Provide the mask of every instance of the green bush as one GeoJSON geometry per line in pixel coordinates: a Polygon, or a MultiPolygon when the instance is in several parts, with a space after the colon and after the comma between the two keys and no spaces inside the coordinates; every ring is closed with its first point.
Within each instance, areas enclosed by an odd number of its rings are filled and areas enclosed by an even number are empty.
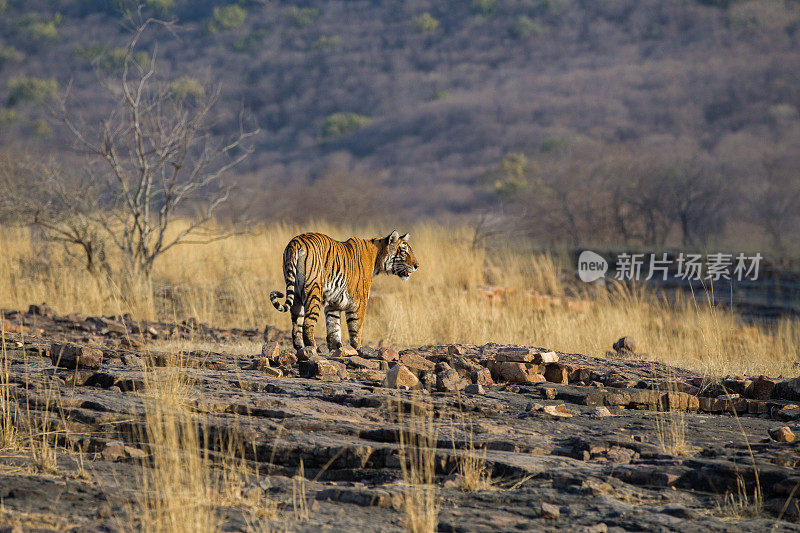
{"type": "MultiPolygon", "coordinates": [[[[118,47],[110,49],[104,45],[100,44],[89,44],[91,45],[77,46],[73,49],[73,54],[87,60],[93,65],[104,70],[111,70],[120,69],[123,67],[127,51],[125,47],[118,47]]],[[[137,66],[145,70],[149,69],[151,62],[151,56],[145,51],[135,52],[133,58],[133,63],[137,66]]]]}
{"type": "Polygon", "coordinates": [[[251,32],[243,38],[239,39],[233,43],[233,50],[237,52],[246,52],[251,50],[265,39],[268,34],[267,30],[262,29],[251,32]]]}
{"type": "Polygon", "coordinates": [[[418,33],[430,33],[435,31],[439,26],[439,21],[428,13],[426,12],[416,17],[415,17],[413,21],[415,30],[418,33]]]}
{"type": "Polygon", "coordinates": [[[168,14],[172,12],[175,7],[175,0],[145,0],[144,3],[145,7],[153,9],[156,13],[163,16],[168,14]]]}
{"type": "Polygon", "coordinates": [[[222,7],[216,7],[213,11],[213,15],[208,23],[207,28],[210,33],[217,33],[220,31],[235,29],[242,25],[246,21],[247,13],[245,9],[235,4],[222,7]]]}
{"type": "Polygon", "coordinates": [[[471,8],[474,13],[480,15],[489,16],[495,13],[497,5],[497,0],[472,0],[471,4],[471,8]]]}
{"type": "Polygon", "coordinates": [[[303,28],[311,25],[319,16],[319,10],[316,8],[299,8],[294,6],[289,10],[288,19],[291,24],[299,28],[303,28]]]}
{"type": "Polygon", "coordinates": [[[544,27],[538,22],[524,15],[516,17],[509,29],[510,35],[515,38],[521,39],[542,34],[544,31],[544,27]]]}
{"type": "Polygon", "coordinates": [[[25,34],[38,44],[56,41],[58,38],[58,27],[60,20],[51,20],[46,22],[36,21],[28,23],[21,28],[23,33],[25,34]]]}
{"type": "Polygon", "coordinates": [[[196,99],[202,97],[205,93],[205,88],[199,80],[188,76],[183,76],[170,83],[169,88],[170,93],[173,98],[179,101],[184,101],[190,99],[196,99]]]}
{"type": "Polygon", "coordinates": [[[523,153],[513,152],[505,155],[501,161],[500,168],[498,172],[499,178],[494,182],[493,189],[494,193],[501,199],[510,199],[528,187],[528,181],[527,177],[530,170],[530,166],[526,156],[523,153]]]}
{"type": "Polygon", "coordinates": [[[4,12],[6,10],[7,6],[7,0],[0,0],[0,13],[4,12]]]}
{"type": "Polygon", "coordinates": [[[55,98],[58,88],[58,84],[54,78],[45,79],[27,76],[19,76],[9,80],[8,85],[9,92],[8,105],[13,106],[25,101],[29,101],[42,103],[55,98]]]}
{"type": "Polygon", "coordinates": [[[40,137],[50,137],[53,132],[51,125],[45,120],[41,119],[33,122],[33,131],[35,136],[40,137]]]}
{"type": "Polygon", "coordinates": [[[12,46],[4,46],[0,45],[0,69],[7,63],[17,62],[21,61],[24,57],[23,53],[12,46]]]}
{"type": "Polygon", "coordinates": [[[342,42],[340,36],[323,36],[318,39],[309,47],[313,50],[330,50],[338,48],[342,42]]]}
{"type": "Polygon", "coordinates": [[[540,151],[547,153],[560,152],[564,150],[569,144],[569,139],[565,137],[550,137],[543,140],[540,144],[540,151]]]}
{"type": "Polygon", "coordinates": [[[16,111],[12,109],[2,108],[0,111],[0,124],[10,124],[16,121],[17,118],[16,111]]]}
{"type": "Polygon", "coordinates": [[[320,136],[322,140],[331,140],[340,137],[369,124],[373,120],[369,117],[353,113],[334,113],[326,118],[321,128],[320,136]]]}

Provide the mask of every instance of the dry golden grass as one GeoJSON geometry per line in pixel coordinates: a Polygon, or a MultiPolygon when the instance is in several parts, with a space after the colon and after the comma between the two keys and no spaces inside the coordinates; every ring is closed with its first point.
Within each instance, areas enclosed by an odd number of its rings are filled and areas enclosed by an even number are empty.
{"type": "MultiPolygon", "coordinates": [[[[634,336],[641,352],[653,359],[714,374],[741,373],[787,374],[797,360],[796,346],[800,345],[800,322],[786,319],[771,327],[746,325],[735,313],[712,308],[700,294],[698,303],[687,300],[670,305],[641,289],[576,287],[588,304],[565,305],[558,300],[536,297],[531,293],[561,297],[567,290],[560,273],[565,264],[558,258],[501,246],[490,250],[472,248],[471,229],[421,224],[399,229],[411,231],[411,242],[422,267],[407,284],[386,275],[376,278],[365,325],[364,342],[404,346],[434,343],[520,343],[591,355],[603,355],[613,341],[624,335],[634,336]],[[490,299],[479,289],[495,285],[508,290],[490,299]]],[[[266,322],[288,330],[290,316],[276,312],[269,302],[268,291],[285,288],[281,269],[282,250],[291,237],[304,231],[320,231],[339,239],[387,235],[393,227],[346,227],[317,223],[301,227],[279,224],[252,228],[252,232],[209,244],[188,244],[174,248],[157,264],[152,288],[127,280],[97,280],[55,246],[34,240],[27,230],[0,227],[0,306],[22,308],[33,302],[46,301],[61,313],[111,314],[130,312],[138,317],[169,320],[191,316],[217,326],[262,327],[266,322]]],[[[324,335],[323,323],[318,334],[324,335]]]]}
{"type": "Polygon", "coordinates": [[[404,412],[402,402],[397,402],[396,411],[399,428],[398,432],[399,457],[404,489],[404,527],[410,533],[431,533],[436,531],[440,506],[435,479],[437,434],[432,405],[423,398],[417,397],[414,402],[410,402],[408,412],[404,412]]]}

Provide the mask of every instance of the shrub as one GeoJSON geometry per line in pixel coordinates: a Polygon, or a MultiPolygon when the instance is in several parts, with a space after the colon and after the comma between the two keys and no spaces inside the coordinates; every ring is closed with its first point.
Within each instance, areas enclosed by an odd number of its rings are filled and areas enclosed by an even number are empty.
{"type": "Polygon", "coordinates": [[[528,184],[527,176],[529,172],[530,168],[527,158],[523,153],[512,152],[505,155],[502,159],[498,173],[500,178],[494,182],[493,189],[495,194],[500,198],[504,200],[511,199],[526,188],[528,184]]]}
{"type": "Polygon", "coordinates": [[[496,10],[497,4],[497,0],[472,0],[471,7],[472,11],[477,14],[487,16],[494,14],[496,10]]]}
{"type": "Polygon", "coordinates": [[[27,76],[19,76],[9,80],[8,85],[9,92],[8,105],[13,106],[21,102],[29,101],[38,102],[45,102],[55,97],[59,86],[54,78],[46,79],[27,76]]]}
{"type": "Polygon", "coordinates": [[[322,140],[331,140],[340,137],[369,124],[372,118],[354,113],[334,113],[326,118],[321,128],[320,136],[322,140]]]}
{"type": "Polygon", "coordinates": [[[416,17],[415,17],[413,21],[416,33],[430,33],[435,31],[439,26],[439,21],[428,13],[426,12],[416,17]]]}
{"type": "Polygon", "coordinates": [[[4,109],[0,109],[0,124],[10,124],[16,121],[17,117],[16,110],[3,108],[4,109]]]}
{"type": "Polygon", "coordinates": [[[244,24],[247,17],[247,13],[245,9],[237,5],[229,5],[227,6],[214,8],[212,17],[207,26],[210,33],[215,33],[226,30],[234,29],[244,24]]]}
{"type": "MultiPolygon", "coordinates": [[[[73,50],[73,54],[87,60],[93,65],[104,70],[110,70],[119,69],[123,67],[127,49],[123,47],[118,47],[110,49],[104,45],[100,44],[89,44],[91,45],[78,46],[73,50]]],[[[151,63],[151,56],[145,51],[135,52],[133,59],[133,63],[137,66],[145,70],[149,68],[151,63]]]]}
{"type": "Polygon", "coordinates": [[[0,0],[0,13],[4,12],[6,10],[7,6],[7,0],[0,0]]]}
{"type": "Polygon", "coordinates": [[[263,41],[268,34],[267,30],[262,29],[260,30],[252,31],[244,37],[238,40],[233,43],[233,50],[237,52],[246,52],[252,49],[263,41]]]}
{"type": "Polygon", "coordinates": [[[52,20],[45,22],[37,21],[31,22],[23,26],[22,32],[28,36],[38,44],[56,41],[58,38],[58,24],[59,20],[52,20]]]}
{"type": "Polygon", "coordinates": [[[288,16],[290,23],[299,28],[303,28],[309,26],[319,17],[319,10],[316,8],[300,8],[293,6],[290,10],[288,16]]]}
{"type": "Polygon", "coordinates": [[[41,119],[33,122],[33,130],[34,134],[38,137],[50,137],[53,132],[51,125],[45,120],[41,119]]]}
{"type": "Polygon", "coordinates": [[[158,15],[164,15],[168,14],[172,12],[175,6],[175,0],[144,0],[144,6],[153,9],[158,15]]]}
{"type": "Polygon", "coordinates": [[[189,99],[194,99],[202,97],[205,93],[205,88],[199,80],[188,76],[183,76],[171,82],[169,87],[170,93],[173,98],[179,101],[183,101],[189,99]]]}
{"type": "Polygon", "coordinates": [[[769,107],[768,114],[773,120],[792,120],[798,118],[798,109],[793,105],[784,103],[782,104],[777,104],[769,107]]]}
{"type": "Polygon", "coordinates": [[[547,153],[563,151],[569,144],[569,139],[562,137],[550,137],[543,140],[540,144],[540,151],[547,153]]]}
{"type": "Polygon", "coordinates": [[[322,36],[311,45],[311,50],[328,50],[338,48],[341,44],[341,37],[333,35],[335,36],[322,36]]]}
{"type": "Polygon", "coordinates": [[[16,62],[23,60],[24,55],[23,53],[12,46],[4,46],[0,45],[0,69],[7,63],[16,62]]]}
{"type": "Polygon", "coordinates": [[[524,15],[516,17],[509,29],[510,35],[515,38],[520,39],[538,35],[544,32],[544,27],[538,22],[524,15]]]}

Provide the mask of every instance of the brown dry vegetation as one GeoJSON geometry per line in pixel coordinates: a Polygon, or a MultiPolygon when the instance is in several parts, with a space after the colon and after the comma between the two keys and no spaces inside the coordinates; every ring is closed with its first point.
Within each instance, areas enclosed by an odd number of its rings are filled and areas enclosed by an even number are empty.
{"type": "MultiPolygon", "coordinates": [[[[783,320],[772,326],[747,325],[736,313],[709,306],[706,294],[671,305],[642,289],[613,285],[606,289],[570,284],[561,273],[566,264],[559,258],[502,246],[472,249],[472,231],[465,227],[446,228],[434,225],[419,225],[408,228],[421,268],[407,284],[382,275],[375,280],[365,327],[365,343],[404,346],[434,343],[519,343],[590,355],[603,355],[613,341],[626,334],[636,338],[639,350],[650,358],[712,373],[786,374],[797,359],[796,348],[800,343],[800,327],[796,320],[783,320]],[[575,291],[582,300],[576,305],[564,305],[546,296],[562,296],[575,291]],[[495,285],[508,289],[501,295],[489,299],[480,288],[495,285]]],[[[4,227],[0,233],[0,281],[0,301],[4,307],[21,308],[32,302],[46,301],[61,313],[118,314],[129,312],[140,318],[181,319],[191,316],[217,326],[260,327],[267,323],[287,330],[290,317],[277,313],[268,301],[268,291],[283,288],[281,264],[282,249],[292,236],[312,228],[342,239],[355,235],[369,237],[387,234],[392,228],[374,226],[355,228],[319,223],[302,227],[280,224],[252,228],[252,232],[209,244],[185,244],[170,251],[156,267],[152,287],[126,279],[111,280],[92,276],[55,246],[34,239],[27,230],[4,227]]],[[[324,335],[324,324],[317,333],[324,335]]]]}

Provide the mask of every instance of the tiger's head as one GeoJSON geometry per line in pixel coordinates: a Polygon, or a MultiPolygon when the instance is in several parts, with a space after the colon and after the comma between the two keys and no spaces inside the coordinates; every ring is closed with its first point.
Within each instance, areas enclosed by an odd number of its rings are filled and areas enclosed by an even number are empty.
{"type": "Polygon", "coordinates": [[[409,279],[412,273],[419,268],[419,264],[408,241],[409,237],[408,233],[401,235],[395,230],[387,237],[373,240],[379,247],[379,251],[376,263],[376,273],[381,272],[396,275],[406,282],[409,279]]]}

